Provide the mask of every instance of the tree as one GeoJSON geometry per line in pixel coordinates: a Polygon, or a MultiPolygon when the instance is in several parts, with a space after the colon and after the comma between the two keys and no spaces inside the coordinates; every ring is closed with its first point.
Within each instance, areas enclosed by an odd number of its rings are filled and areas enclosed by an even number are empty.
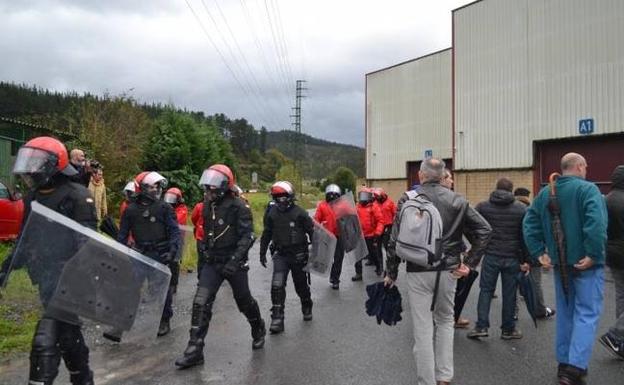
{"type": "Polygon", "coordinates": [[[326,180],[323,186],[323,191],[326,186],[332,183],[337,184],[341,189],[343,193],[350,191],[355,193],[356,184],[357,182],[357,177],[354,172],[350,169],[346,167],[339,167],[332,176],[326,180]]]}
{"type": "Polygon", "coordinates": [[[296,168],[293,163],[289,163],[282,166],[276,174],[275,176],[275,180],[281,180],[290,182],[294,187],[299,179],[299,174],[296,168]]]}

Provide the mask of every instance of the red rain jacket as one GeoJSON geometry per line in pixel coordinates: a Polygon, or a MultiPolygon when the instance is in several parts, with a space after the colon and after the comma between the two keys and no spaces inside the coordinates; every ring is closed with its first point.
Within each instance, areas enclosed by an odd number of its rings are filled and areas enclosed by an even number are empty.
{"type": "Polygon", "coordinates": [[[358,203],[357,206],[357,212],[364,236],[366,238],[377,236],[381,236],[383,232],[384,228],[383,220],[382,215],[380,208],[372,203],[370,203],[364,206],[358,203]]]}
{"type": "Polygon", "coordinates": [[[336,216],[329,203],[325,201],[320,201],[315,212],[314,219],[326,228],[330,232],[336,236],[338,236],[338,230],[336,216]]]}

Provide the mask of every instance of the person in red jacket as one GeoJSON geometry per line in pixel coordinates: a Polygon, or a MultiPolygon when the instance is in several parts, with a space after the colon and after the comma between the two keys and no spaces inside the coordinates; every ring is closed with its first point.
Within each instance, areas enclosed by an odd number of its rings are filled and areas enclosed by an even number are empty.
{"type": "Polygon", "coordinates": [[[339,289],[340,278],[344,256],[344,252],[339,235],[339,232],[335,213],[329,203],[337,199],[341,196],[341,190],[339,186],[335,184],[329,184],[325,190],[325,201],[319,201],[314,217],[314,219],[326,228],[330,232],[336,236],[338,240],[336,246],[333,262],[330,275],[330,282],[332,289],[337,290],[339,289]]]}
{"type": "MultiPolygon", "coordinates": [[[[188,209],[184,202],[182,192],[179,188],[173,187],[167,190],[164,196],[164,201],[172,206],[176,215],[177,223],[181,226],[186,226],[188,214],[188,209]]],[[[171,284],[174,295],[177,291],[177,285],[179,280],[180,262],[182,258],[184,247],[184,235],[180,239],[180,244],[177,251],[176,262],[172,263],[172,271],[171,284]]]]}
{"type": "MultiPolygon", "coordinates": [[[[384,229],[381,211],[378,206],[374,205],[373,193],[371,189],[367,188],[363,188],[358,195],[357,213],[366,242],[369,255],[369,259],[375,263],[377,276],[381,276],[383,269],[383,261],[377,254],[377,245],[384,229]]],[[[356,275],[352,277],[352,281],[358,281],[362,280],[362,264],[359,260],[355,265],[356,275]]]]}
{"type": "Polygon", "coordinates": [[[392,199],[389,199],[387,193],[381,188],[377,188],[375,192],[375,199],[380,208],[382,215],[382,220],[384,228],[381,240],[378,244],[378,252],[379,256],[382,256],[382,245],[387,250],[389,239],[393,221],[397,210],[396,205],[392,199]]]}
{"type": "Polygon", "coordinates": [[[204,226],[202,211],[203,213],[204,202],[202,201],[195,205],[192,211],[191,217],[191,221],[194,227],[194,237],[196,241],[197,257],[197,270],[198,280],[204,263],[205,262],[204,255],[204,244],[202,241],[204,237],[204,231],[203,224],[204,226]]]}

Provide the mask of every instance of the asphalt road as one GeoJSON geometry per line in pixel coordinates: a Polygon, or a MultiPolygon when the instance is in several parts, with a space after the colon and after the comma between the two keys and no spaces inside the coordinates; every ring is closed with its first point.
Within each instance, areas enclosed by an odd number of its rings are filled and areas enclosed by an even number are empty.
{"type": "MultiPolygon", "coordinates": [[[[370,267],[365,268],[365,282],[352,283],[353,266],[346,261],[340,291],[331,290],[326,278],[312,276],[314,321],[303,323],[298,299],[289,281],[286,311],[286,329],[283,334],[267,337],[264,350],[252,351],[249,325],[236,308],[229,286],[225,283],[215,301],[214,315],[206,341],[205,365],[182,371],[175,369],[174,362],[186,346],[190,316],[190,306],[196,283],[196,274],[183,275],[175,299],[176,313],[172,321],[173,333],[145,344],[124,343],[116,345],[101,340],[98,333],[88,332],[93,368],[97,385],[147,385],[220,384],[286,385],[415,384],[415,373],[412,352],[412,327],[408,309],[403,314],[404,320],[394,327],[378,324],[364,313],[365,285],[378,279],[370,267]]],[[[536,330],[525,311],[520,312],[519,327],[525,335],[522,340],[504,341],[499,338],[501,297],[493,300],[490,337],[481,341],[467,340],[465,330],[457,330],[455,336],[455,385],[556,384],[554,352],[554,320],[540,321],[536,330]]],[[[596,342],[588,379],[589,384],[624,384],[624,362],[614,359],[596,342]]],[[[269,318],[271,270],[262,268],[257,261],[257,244],[251,253],[250,285],[267,322],[269,318]]],[[[0,364],[0,385],[27,384],[28,357],[24,356],[0,364]]],[[[609,278],[606,285],[605,304],[599,333],[604,333],[614,320],[614,285],[609,278]]],[[[478,289],[474,286],[463,315],[475,320],[478,289]]],[[[553,304],[552,274],[544,274],[546,303],[553,304]]],[[[68,384],[67,370],[63,367],[56,384],[68,384]]],[[[399,275],[399,289],[404,292],[404,279],[399,275]]]]}

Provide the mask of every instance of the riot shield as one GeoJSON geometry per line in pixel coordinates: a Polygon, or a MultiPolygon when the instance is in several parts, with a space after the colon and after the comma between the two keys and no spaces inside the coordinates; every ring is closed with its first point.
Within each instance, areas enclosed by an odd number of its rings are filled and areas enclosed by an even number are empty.
{"type": "Polygon", "coordinates": [[[368,251],[357,213],[357,211],[352,193],[348,192],[330,203],[330,205],[336,216],[339,232],[340,241],[346,254],[350,259],[354,263],[363,259],[368,255],[368,251]]]}
{"type": "Polygon", "coordinates": [[[317,275],[325,277],[329,276],[331,269],[337,241],[337,238],[320,224],[314,220],[314,233],[310,252],[307,265],[304,270],[317,275]]]}
{"type": "Polygon", "coordinates": [[[44,206],[35,201],[32,205],[32,210],[23,229],[13,255],[12,268],[26,267],[33,284],[38,287],[45,316],[73,324],[79,324],[90,319],[89,325],[106,326],[124,332],[124,339],[129,339],[156,336],[171,276],[167,267],[44,206]]]}

